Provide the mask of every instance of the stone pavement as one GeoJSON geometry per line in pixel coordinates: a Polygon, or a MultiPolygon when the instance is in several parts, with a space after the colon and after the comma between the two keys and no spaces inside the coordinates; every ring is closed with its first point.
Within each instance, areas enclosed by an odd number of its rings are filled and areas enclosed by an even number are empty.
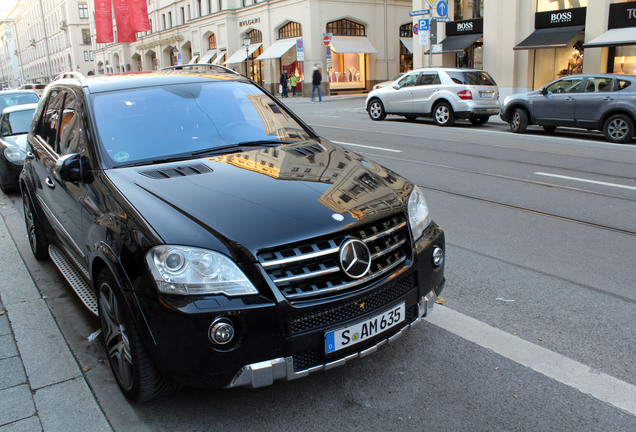
{"type": "MultiPolygon", "coordinates": [[[[2,219],[0,223],[0,261],[3,270],[0,276],[0,432],[33,431],[113,431],[107,420],[50,311],[28,272],[2,219]]],[[[9,200],[0,192],[0,205],[9,200]]]]}

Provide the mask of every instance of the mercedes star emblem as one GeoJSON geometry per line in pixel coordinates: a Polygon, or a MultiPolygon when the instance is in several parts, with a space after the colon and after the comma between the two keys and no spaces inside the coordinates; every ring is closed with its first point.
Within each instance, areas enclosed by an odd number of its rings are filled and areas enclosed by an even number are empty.
{"type": "Polygon", "coordinates": [[[341,245],[339,254],[340,264],[343,271],[350,277],[354,279],[358,279],[366,275],[370,268],[371,264],[371,255],[367,246],[361,241],[357,239],[349,239],[341,245]]]}

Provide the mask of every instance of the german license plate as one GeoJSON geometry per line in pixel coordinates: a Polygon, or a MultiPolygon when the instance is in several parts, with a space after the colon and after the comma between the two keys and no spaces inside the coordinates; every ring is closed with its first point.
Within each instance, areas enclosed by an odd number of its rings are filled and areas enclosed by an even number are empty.
{"type": "Polygon", "coordinates": [[[490,99],[494,97],[494,92],[492,91],[480,91],[480,96],[483,98],[490,98],[490,99]]]}
{"type": "Polygon", "coordinates": [[[386,331],[391,328],[399,324],[405,320],[405,304],[404,302],[388,310],[383,312],[370,318],[347,327],[325,333],[325,349],[327,354],[355,345],[386,331]]]}

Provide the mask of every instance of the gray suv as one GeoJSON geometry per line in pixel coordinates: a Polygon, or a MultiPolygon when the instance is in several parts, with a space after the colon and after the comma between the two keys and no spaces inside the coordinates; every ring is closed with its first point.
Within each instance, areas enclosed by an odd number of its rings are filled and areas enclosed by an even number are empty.
{"type": "Polygon", "coordinates": [[[528,125],[534,124],[542,126],[548,132],[552,132],[559,126],[583,128],[590,130],[601,130],[608,141],[616,143],[626,143],[631,141],[635,135],[636,113],[636,76],[609,74],[589,74],[568,76],[552,82],[535,91],[507,96],[503,102],[500,117],[509,124],[512,131],[518,133],[524,133],[528,125]]]}
{"type": "Polygon", "coordinates": [[[499,114],[498,89],[496,83],[488,73],[480,70],[448,68],[425,68],[408,72],[392,85],[371,91],[366,100],[365,107],[372,120],[383,120],[387,114],[394,114],[403,116],[410,120],[423,116],[432,117],[438,126],[452,126],[457,118],[466,119],[477,126],[486,123],[491,115],[499,114]]]}

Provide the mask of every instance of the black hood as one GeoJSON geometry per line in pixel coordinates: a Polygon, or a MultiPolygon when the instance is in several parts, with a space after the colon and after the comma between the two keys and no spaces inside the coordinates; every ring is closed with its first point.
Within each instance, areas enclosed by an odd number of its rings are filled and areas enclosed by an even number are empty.
{"type": "MultiPolygon", "coordinates": [[[[111,169],[106,172],[109,178],[166,243],[181,244],[186,240],[179,238],[179,232],[201,231],[201,237],[211,231],[226,244],[238,243],[254,253],[259,249],[322,236],[356,225],[365,224],[398,212],[406,212],[406,203],[412,184],[393,172],[355,153],[344,149],[326,140],[310,140],[301,143],[259,149],[216,157],[147,166],[111,169]]],[[[199,246],[205,247],[206,241],[202,238],[199,246]]]]}

